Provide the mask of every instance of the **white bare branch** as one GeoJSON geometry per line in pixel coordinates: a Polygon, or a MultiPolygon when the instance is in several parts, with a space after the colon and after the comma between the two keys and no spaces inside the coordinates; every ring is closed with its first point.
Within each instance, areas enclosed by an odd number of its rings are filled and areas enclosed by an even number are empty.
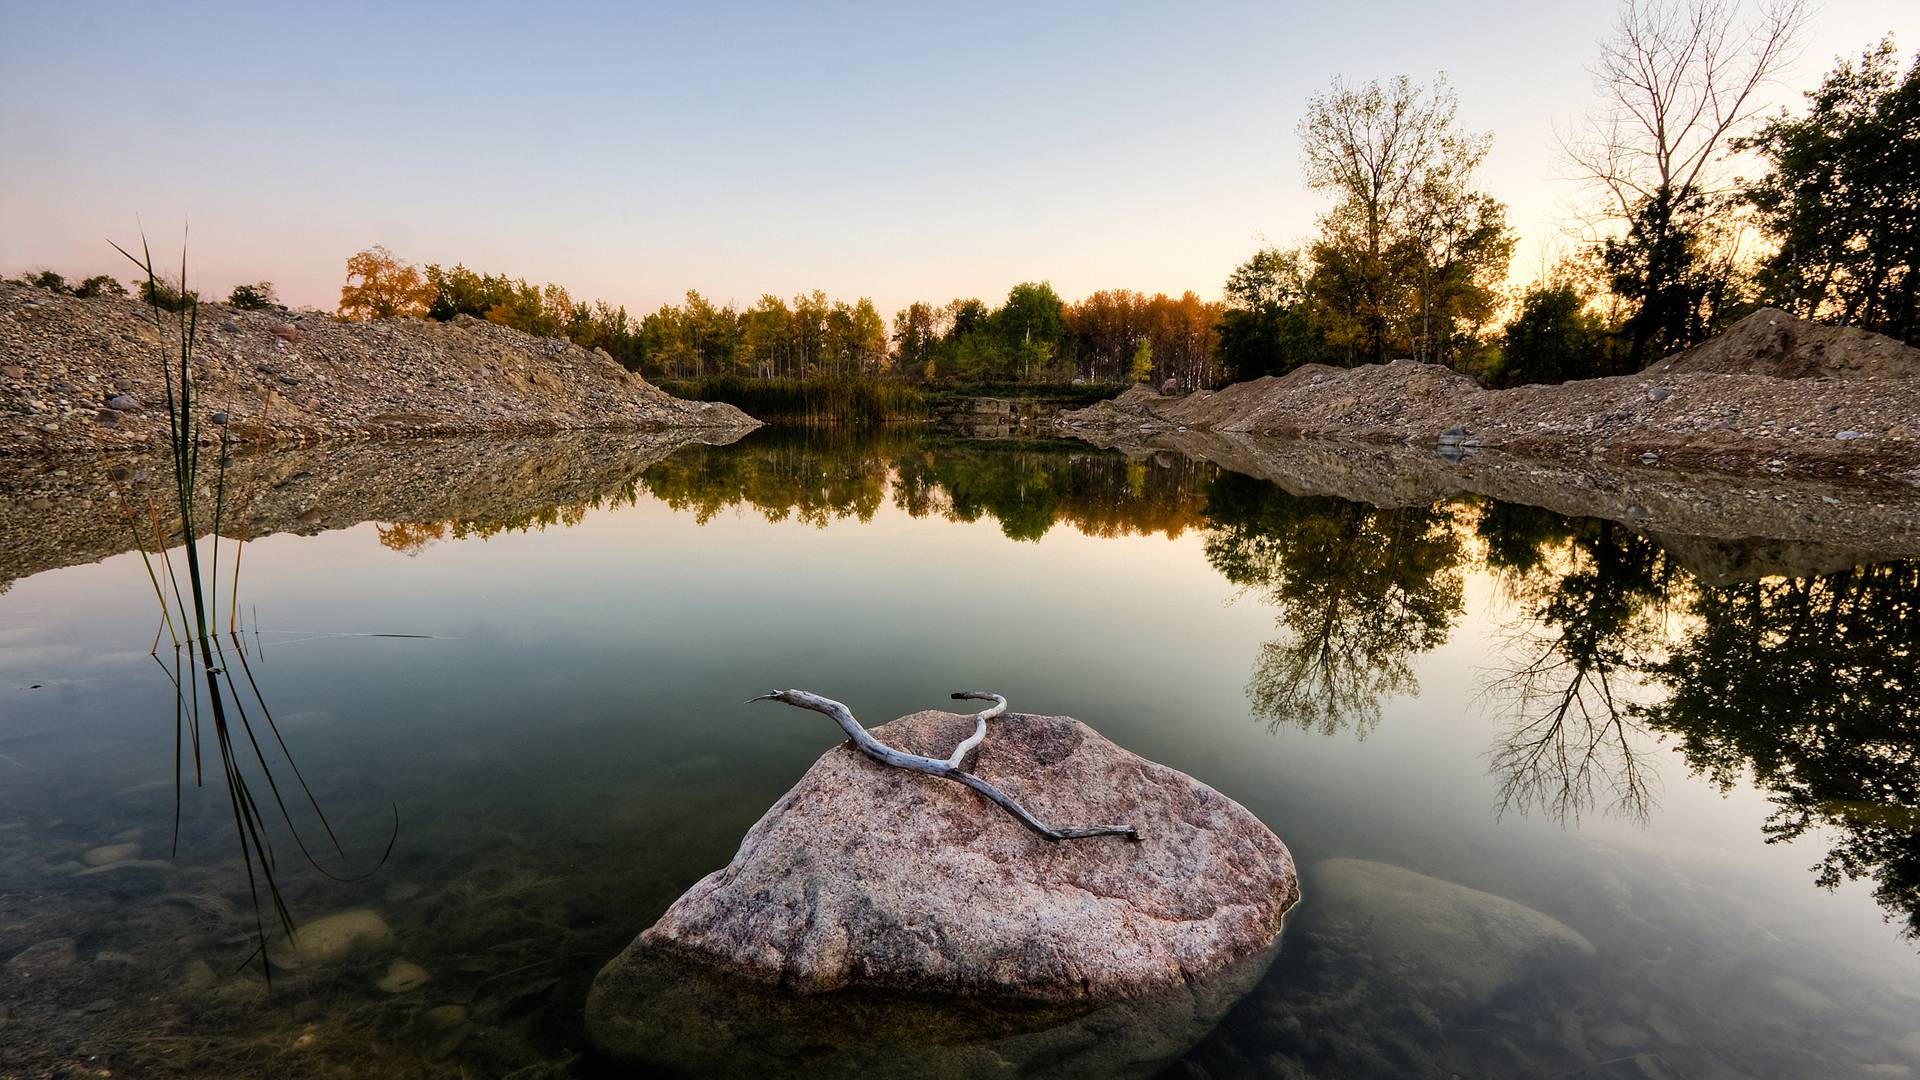
{"type": "Polygon", "coordinates": [[[772,691],[750,701],[771,700],[821,713],[833,719],[858,751],[883,764],[959,782],[1001,806],[1028,828],[1050,842],[1117,834],[1135,841],[1141,840],[1136,827],[1102,825],[1056,828],[1045,825],[999,787],[961,768],[968,754],[978,747],[985,737],[988,721],[1004,714],[1008,704],[1002,695],[979,691],[958,691],[951,696],[959,700],[991,700],[995,705],[975,715],[976,728],[945,760],[902,752],[875,739],[856,719],[845,704],[807,691],[790,689],[772,691]]]}

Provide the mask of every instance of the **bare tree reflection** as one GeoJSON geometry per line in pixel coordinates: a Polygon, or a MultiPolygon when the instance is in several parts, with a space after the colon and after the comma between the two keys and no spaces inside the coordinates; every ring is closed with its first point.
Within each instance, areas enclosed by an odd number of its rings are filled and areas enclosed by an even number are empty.
{"type": "Polygon", "coordinates": [[[1502,726],[1486,757],[1496,784],[1496,815],[1539,813],[1562,823],[1572,822],[1597,809],[1644,823],[1655,803],[1652,772],[1643,750],[1652,741],[1633,713],[1639,667],[1661,648],[1675,571],[1659,546],[1615,523],[1597,520],[1572,521],[1534,508],[1489,503],[1475,527],[1487,550],[1487,564],[1520,616],[1509,623],[1498,651],[1508,662],[1490,673],[1481,698],[1502,726]]]}

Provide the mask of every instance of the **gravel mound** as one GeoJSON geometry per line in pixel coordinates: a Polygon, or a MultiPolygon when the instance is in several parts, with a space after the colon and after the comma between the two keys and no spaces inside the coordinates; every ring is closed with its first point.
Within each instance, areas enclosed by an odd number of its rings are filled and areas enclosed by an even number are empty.
{"type": "MultiPolygon", "coordinates": [[[[545,339],[468,317],[444,324],[415,318],[352,323],[317,312],[241,311],[206,303],[201,308],[196,348],[199,415],[225,414],[228,432],[244,443],[297,443],[320,439],[612,429],[657,431],[678,428],[749,430],[758,423],[729,405],[674,399],[598,350],[588,351],[564,339],[545,339]]],[[[127,298],[68,298],[32,288],[0,284],[0,457],[114,450],[150,450],[166,443],[167,423],[160,350],[168,338],[143,305],[127,298]]]]}

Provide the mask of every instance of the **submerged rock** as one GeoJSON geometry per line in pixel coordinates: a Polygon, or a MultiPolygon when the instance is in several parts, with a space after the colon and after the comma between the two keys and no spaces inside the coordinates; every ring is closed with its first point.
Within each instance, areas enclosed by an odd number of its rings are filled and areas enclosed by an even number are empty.
{"type": "Polygon", "coordinates": [[[92,848],[80,855],[80,861],[88,867],[101,867],[112,863],[138,858],[141,853],[141,846],[137,843],[120,843],[92,848]]]}
{"type": "Polygon", "coordinates": [[[598,988],[589,1005],[590,1035],[602,1053],[688,1076],[736,1076],[776,1080],[838,1076],[877,1080],[948,1080],[1044,1076],[1052,1080],[1148,1080],[1201,1042],[1263,978],[1280,946],[1277,941],[1257,953],[1167,990],[1112,1002],[1018,1003],[858,989],[811,994],[789,992],[651,947],[638,946],[623,957],[617,1014],[598,988]]]}
{"type": "Polygon", "coordinates": [[[403,960],[395,960],[390,965],[385,974],[376,981],[376,987],[385,993],[394,994],[404,993],[418,988],[430,981],[430,975],[425,969],[414,963],[403,960]]]}
{"type": "Polygon", "coordinates": [[[1345,923],[1383,973],[1429,999],[1481,1005],[1545,967],[1595,953],[1594,947],[1584,936],[1546,914],[1507,899],[1385,863],[1339,858],[1317,864],[1313,877],[1317,912],[1331,923],[1345,923]]]}
{"type": "Polygon", "coordinates": [[[342,959],[362,949],[380,946],[392,940],[392,931],[381,916],[369,909],[357,909],[327,916],[298,926],[290,946],[277,948],[271,957],[276,966],[291,969],[311,963],[324,963],[342,959]]]}
{"type": "MultiPolygon", "coordinates": [[[[844,745],[830,751],[749,831],[732,863],[696,884],[598,976],[588,1002],[589,1035],[616,1057],[649,1058],[663,1022],[657,1014],[661,964],[676,963],[766,989],[778,1000],[836,992],[910,994],[931,1009],[1007,1007],[1037,1015],[1052,1006],[1083,1013],[1101,1004],[1176,991],[1192,1015],[1195,983],[1247,963],[1274,945],[1285,913],[1300,895],[1286,846],[1248,811],[1189,776],[1134,756],[1072,718],[1011,714],[993,722],[973,768],[1053,825],[1134,824],[1142,841],[1113,837],[1051,843],[1030,832],[1004,811],[959,784],[877,764],[844,745]]],[[[922,711],[874,730],[876,737],[904,751],[944,756],[974,727],[969,716],[922,711]]]]}
{"type": "Polygon", "coordinates": [[[6,964],[6,972],[17,980],[30,981],[70,969],[77,963],[78,955],[75,940],[67,938],[58,938],[43,941],[31,946],[12,957],[6,964]]]}

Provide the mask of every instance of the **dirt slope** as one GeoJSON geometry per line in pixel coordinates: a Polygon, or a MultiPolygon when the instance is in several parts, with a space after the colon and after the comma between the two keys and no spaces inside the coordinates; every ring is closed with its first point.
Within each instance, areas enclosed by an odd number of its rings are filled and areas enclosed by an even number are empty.
{"type": "MultiPolygon", "coordinates": [[[[251,312],[207,304],[201,308],[197,347],[201,404],[230,414],[229,431],[245,442],[264,443],[407,435],[547,432],[590,429],[665,430],[671,428],[749,430],[757,423],[727,404],[687,402],[671,397],[597,351],[589,352],[563,339],[544,339],[468,317],[447,324],[410,319],[348,324],[319,313],[251,312]]],[[[153,449],[165,440],[164,388],[156,352],[163,337],[141,304],[124,298],[76,298],[0,283],[0,457],[83,451],[153,449]]]]}

